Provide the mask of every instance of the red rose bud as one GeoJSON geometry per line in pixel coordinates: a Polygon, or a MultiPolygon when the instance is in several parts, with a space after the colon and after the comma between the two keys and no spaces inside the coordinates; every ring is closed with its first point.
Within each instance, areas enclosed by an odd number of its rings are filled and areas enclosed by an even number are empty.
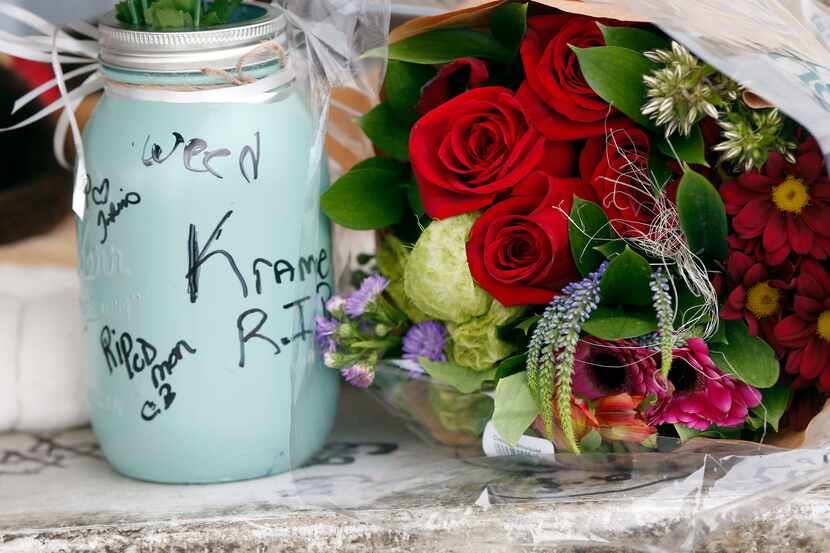
{"type": "Polygon", "coordinates": [[[422,89],[420,98],[415,109],[420,117],[428,112],[468,89],[478,88],[490,77],[486,64],[482,60],[467,57],[459,59],[447,64],[441,68],[436,76],[426,83],[422,89]]]}
{"type": "Polygon", "coordinates": [[[582,48],[604,45],[604,39],[595,19],[569,14],[558,14],[532,17],[528,19],[527,33],[521,47],[521,55],[527,79],[517,92],[517,98],[525,109],[532,125],[552,140],[571,140],[606,134],[609,129],[632,126],[632,122],[614,110],[591,89],[580,70],[578,60],[570,46],[582,48]]]}
{"type": "Polygon", "coordinates": [[[568,234],[568,219],[574,195],[589,199],[593,198],[590,191],[579,179],[554,178],[537,171],[515,188],[510,196],[496,204],[482,214],[472,228],[467,247],[467,258],[471,273],[478,284],[505,306],[539,304],[547,304],[563,286],[579,278],[571,255],[568,234]]]}
{"type": "Polygon", "coordinates": [[[572,173],[575,156],[571,144],[562,142],[550,142],[530,127],[520,106],[509,89],[500,87],[483,87],[470,90],[454,98],[430,112],[415,123],[410,136],[410,158],[426,213],[432,218],[441,219],[487,207],[495,201],[497,195],[507,193],[523,179],[539,167],[555,176],[568,176],[572,173]]]}
{"type": "Polygon", "coordinates": [[[608,135],[594,137],[588,140],[580,156],[579,163],[580,173],[584,181],[592,187],[614,230],[622,237],[633,238],[641,237],[648,232],[656,213],[655,201],[651,191],[648,163],[650,148],[650,140],[648,135],[640,129],[618,129],[608,135]]]}

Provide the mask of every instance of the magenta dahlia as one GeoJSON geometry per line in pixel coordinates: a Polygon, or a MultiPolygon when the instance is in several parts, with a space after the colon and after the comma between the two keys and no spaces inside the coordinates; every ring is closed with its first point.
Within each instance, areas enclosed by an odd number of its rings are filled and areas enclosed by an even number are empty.
{"type": "Polygon", "coordinates": [[[573,381],[573,393],[590,400],[617,394],[628,394],[632,396],[645,396],[653,393],[659,398],[665,396],[668,390],[657,366],[656,356],[660,355],[656,351],[642,347],[632,340],[608,341],[592,337],[588,337],[581,340],[576,348],[573,381]]]}
{"type": "Polygon", "coordinates": [[[778,342],[789,351],[785,369],[789,374],[797,374],[805,380],[819,379],[819,387],[825,391],[830,391],[830,277],[822,265],[812,260],[805,260],[801,266],[797,281],[794,309],[795,313],[782,319],[775,327],[775,335],[778,342]]]}
{"type": "Polygon", "coordinates": [[[708,346],[701,338],[692,338],[687,341],[687,347],[674,349],[671,369],[668,377],[673,393],[659,401],[647,412],[647,418],[650,424],[655,425],[668,423],[685,425],[691,428],[703,431],[713,425],[721,427],[731,427],[743,424],[748,416],[749,409],[760,404],[761,395],[758,390],[721,372],[710,358],[708,346]]]}
{"type": "Polygon", "coordinates": [[[742,174],[737,180],[724,183],[720,189],[728,214],[733,215],[732,226],[739,238],[746,240],[761,238],[763,247],[769,256],[775,259],[783,259],[792,252],[798,255],[806,255],[823,260],[830,257],[830,182],[827,177],[822,156],[814,150],[806,149],[797,159],[796,164],[788,164],[778,152],[771,152],[762,173],[755,170],[742,174]]]}

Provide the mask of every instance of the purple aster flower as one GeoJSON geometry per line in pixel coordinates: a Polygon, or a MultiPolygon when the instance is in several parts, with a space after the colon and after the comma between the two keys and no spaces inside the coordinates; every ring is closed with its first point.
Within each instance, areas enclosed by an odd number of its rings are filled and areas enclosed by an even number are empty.
{"type": "Polygon", "coordinates": [[[341,373],[345,380],[354,386],[360,388],[367,388],[372,384],[375,374],[375,368],[364,362],[359,362],[351,366],[341,369],[341,373]]]}
{"type": "Polygon", "coordinates": [[[368,306],[374,302],[381,295],[388,285],[389,280],[380,275],[372,275],[364,279],[359,289],[346,299],[345,308],[345,313],[354,319],[360,318],[365,312],[368,306]]]}
{"type": "Polygon", "coordinates": [[[319,316],[315,318],[315,338],[318,346],[321,352],[332,352],[336,351],[337,345],[334,335],[339,323],[338,321],[319,316]]]}
{"type": "Polygon", "coordinates": [[[340,295],[336,295],[329,299],[326,303],[326,310],[330,313],[334,314],[341,310],[345,307],[346,300],[340,295]]]}
{"type": "Polygon", "coordinates": [[[412,326],[403,338],[403,358],[417,363],[419,358],[423,357],[431,361],[446,361],[447,357],[444,351],[447,333],[446,328],[443,324],[437,321],[430,320],[419,323],[412,326]]]}

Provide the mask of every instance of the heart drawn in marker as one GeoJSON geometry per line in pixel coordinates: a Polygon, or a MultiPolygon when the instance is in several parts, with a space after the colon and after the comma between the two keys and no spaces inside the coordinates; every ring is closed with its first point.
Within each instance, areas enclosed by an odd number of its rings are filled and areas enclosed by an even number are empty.
{"type": "Polygon", "coordinates": [[[101,206],[106,204],[108,200],[110,188],[110,184],[108,179],[104,179],[100,186],[96,187],[92,187],[92,200],[95,205],[101,206]]]}

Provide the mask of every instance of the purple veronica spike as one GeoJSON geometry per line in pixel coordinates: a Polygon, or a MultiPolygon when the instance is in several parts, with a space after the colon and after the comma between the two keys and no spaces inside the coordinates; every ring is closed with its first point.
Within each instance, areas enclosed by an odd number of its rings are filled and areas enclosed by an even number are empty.
{"type": "Polygon", "coordinates": [[[403,358],[409,360],[417,362],[419,357],[423,357],[433,361],[446,361],[447,357],[444,350],[447,332],[445,326],[441,323],[437,321],[424,321],[411,327],[403,339],[403,358]]]}
{"type": "Polygon", "coordinates": [[[320,351],[324,353],[336,351],[337,345],[334,336],[336,330],[339,324],[338,321],[320,316],[315,318],[315,338],[320,351]]]}
{"type": "Polygon", "coordinates": [[[374,368],[362,361],[351,366],[342,369],[341,373],[345,380],[354,386],[360,388],[368,388],[374,380],[375,372],[374,368]]]}
{"type": "Polygon", "coordinates": [[[360,289],[347,298],[345,306],[345,311],[347,315],[354,319],[360,318],[364,313],[369,305],[375,301],[383,292],[390,282],[381,275],[372,275],[363,280],[360,289]]]}

